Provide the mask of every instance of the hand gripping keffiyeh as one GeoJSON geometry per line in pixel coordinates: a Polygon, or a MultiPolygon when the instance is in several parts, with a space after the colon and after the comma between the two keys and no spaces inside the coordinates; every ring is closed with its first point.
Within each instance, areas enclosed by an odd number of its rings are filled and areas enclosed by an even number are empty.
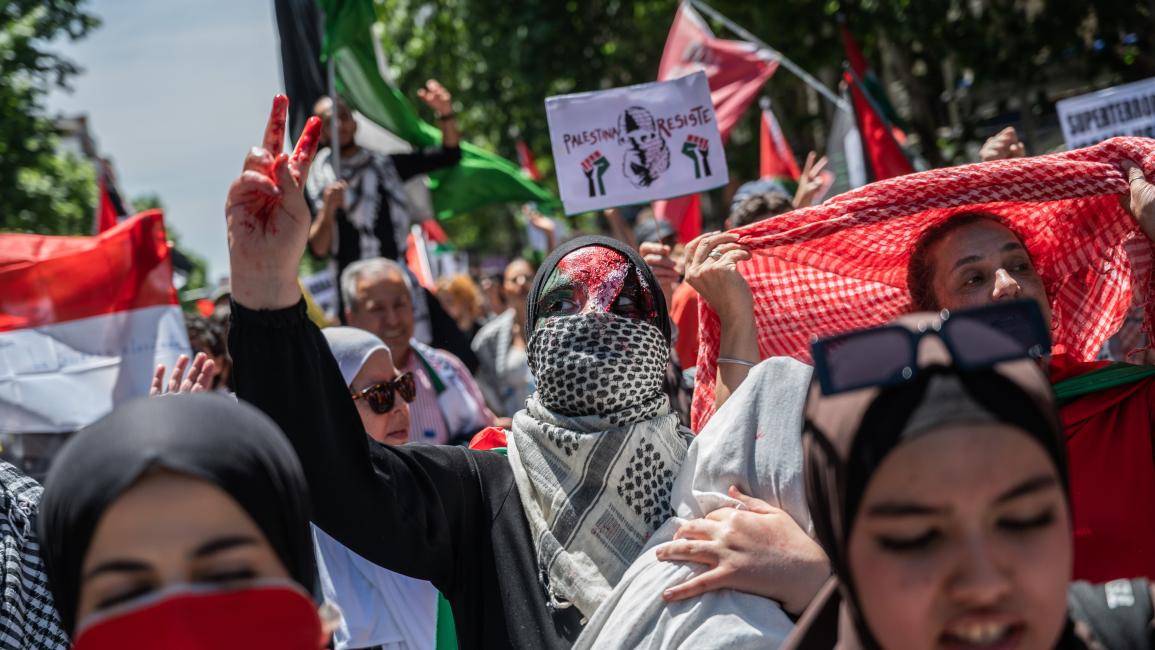
{"type": "Polygon", "coordinates": [[[0,461],[0,554],[2,558],[0,573],[0,650],[20,650],[26,648],[62,650],[69,647],[69,640],[61,625],[49,588],[41,557],[34,521],[43,488],[32,479],[24,475],[9,463],[0,461]]]}
{"type": "Polygon", "coordinates": [[[552,317],[537,324],[529,344],[530,365],[537,380],[537,392],[528,401],[526,409],[515,414],[508,452],[520,496],[526,512],[542,578],[554,608],[576,606],[586,617],[591,616],[647,542],[650,536],[671,514],[670,490],[685,457],[689,439],[661,388],[670,346],[661,331],[652,324],[609,314],[552,317]]]}
{"type": "MultiPolygon", "coordinates": [[[[1093,359],[1124,320],[1135,296],[1145,299],[1151,294],[1152,245],[1119,201],[1128,193],[1127,179],[1118,166],[1126,158],[1138,163],[1150,179],[1155,176],[1155,140],[1144,138],[1115,138],[1094,146],[1070,152],[932,170],[877,182],[841,195],[821,205],[791,212],[734,231],[755,255],[738,267],[754,292],[758,342],[762,357],[789,356],[808,362],[811,336],[824,336],[883,324],[912,309],[906,279],[911,250],[925,231],[961,212],[980,210],[998,215],[1022,237],[1051,297],[1056,348],[1084,361],[1093,359]]],[[[693,428],[699,431],[712,414],[720,327],[716,315],[703,300],[700,306],[701,344],[693,411],[693,428]]],[[[1155,315],[1155,300],[1146,300],[1144,329],[1151,333],[1155,315]]]]}

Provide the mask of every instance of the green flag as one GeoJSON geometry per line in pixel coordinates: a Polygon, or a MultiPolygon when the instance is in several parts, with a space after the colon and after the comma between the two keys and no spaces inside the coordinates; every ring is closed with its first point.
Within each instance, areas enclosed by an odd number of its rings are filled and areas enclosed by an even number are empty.
{"type": "MultiPolygon", "coordinates": [[[[333,57],[338,91],[350,106],[380,126],[419,148],[437,145],[441,140],[440,130],[421,119],[403,93],[383,79],[377,67],[371,28],[376,19],[371,0],[318,0],[325,15],[324,57],[333,57]]],[[[546,190],[522,175],[517,164],[463,141],[460,165],[429,174],[434,211],[440,219],[493,203],[531,201],[549,205],[557,204],[556,198],[546,190]]]]}

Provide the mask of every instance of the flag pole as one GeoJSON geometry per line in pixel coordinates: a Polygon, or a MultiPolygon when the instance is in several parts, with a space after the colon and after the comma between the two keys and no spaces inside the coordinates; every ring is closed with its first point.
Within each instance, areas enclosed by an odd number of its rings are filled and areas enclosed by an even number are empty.
{"type": "Polygon", "coordinates": [[[795,63],[779,51],[758,38],[711,7],[701,0],[690,0],[692,5],[717,20],[734,33],[768,51],[786,68],[840,109],[846,111],[850,110],[849,105],[841,98],[836,95],[820,81],[795,63]]]}
{"type": "Polygon", "coordinates": [[[340,144],[338,138],[338,97],[336,91],[334,54],[330,53],[327,61],[328,93],[331,101],[330,130],[330,162],[336,179],[341,179],[340,150],[340,144]]]}

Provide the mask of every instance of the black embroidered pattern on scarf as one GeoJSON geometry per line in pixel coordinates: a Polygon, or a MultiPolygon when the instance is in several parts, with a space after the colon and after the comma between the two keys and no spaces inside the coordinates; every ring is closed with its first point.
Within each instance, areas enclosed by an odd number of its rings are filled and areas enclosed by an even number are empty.
{"type": "Polygon", "coordinates": [[[578,436],[574,432],[556,427],[550,426],[543,427],[547,437],[556,447],[568,457],[572,456],[577,450],[579,446],[578,436]]]}
{"type": "Polygon", "coordinates": [[[675,478],[674,470],[669,469],[652,442],[635,449],[630,465],[626,467],[622,481],[617,485],[617,492],[636,514],[643,517],[647,525],[657,527],[674,513],[669,501],[671,487],[675,478]]]}

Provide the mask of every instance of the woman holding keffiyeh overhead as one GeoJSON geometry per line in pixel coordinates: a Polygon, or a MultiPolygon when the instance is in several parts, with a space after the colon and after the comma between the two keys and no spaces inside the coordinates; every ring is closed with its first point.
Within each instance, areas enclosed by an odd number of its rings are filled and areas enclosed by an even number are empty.
{"type": "MultiPolygon", "coordinates": [[[[581,238],[554,252],[538,271],[526,310],[527,352],[538,390],[514,419],[507,457],[500,454],[437,446],[391,447],[369,443],[342,375],[319,330],[305,318],[295,278],[297,262],[306,245],[309,216],[300,191],[307,169],[294,176],[275,163],[270,177],[267,153],[254,149],[246,162],[246,171],[230,190],[227,210],[234,305],[231,339],[239,397],[259,407],[281,424],[303,463],[319,528],[360,556],[388,569],[432,582],[451,602],[462,647],[568,648],[651,534],[668,517],[670,488],[684,459],[689,441],[661,389],[669,352],[670,330],[664,299],[648,267],[636,252],[609,238],[581,238]]],[[[269,131],[277,132],[285,116],[274,112],[269,131]]]]}
{"type": "MultiPolygon", "coordinates": [[[[754,256],[739,269],[753,287],[758,348],[763,356],[788,355],[807,362],[809,339],[883,323],[904,312],[955,310],[1025,297],[1038,302],[1055,341],[1054,353],[1041,361],[1059,398],[1071,471],[1070,492],[1074,522],[1075,578],[1097,582],[1142,575],[1155,578],[1155,366],[1095,362],[1104,343],[1118,330],[1135,305],[1143,305],[1145,330],[1155,329],[1155,183],[1155,139],[1115,138],[1090,147],[1069,152],[926,171],[877,182],[839,196],[819,206],[793,212],[734,232],[754,256]]],[[[720,330],[717,318],[706,312],[702,321],[702,349],[694,407],[697,426],[709,420],[720,330]]]]}

